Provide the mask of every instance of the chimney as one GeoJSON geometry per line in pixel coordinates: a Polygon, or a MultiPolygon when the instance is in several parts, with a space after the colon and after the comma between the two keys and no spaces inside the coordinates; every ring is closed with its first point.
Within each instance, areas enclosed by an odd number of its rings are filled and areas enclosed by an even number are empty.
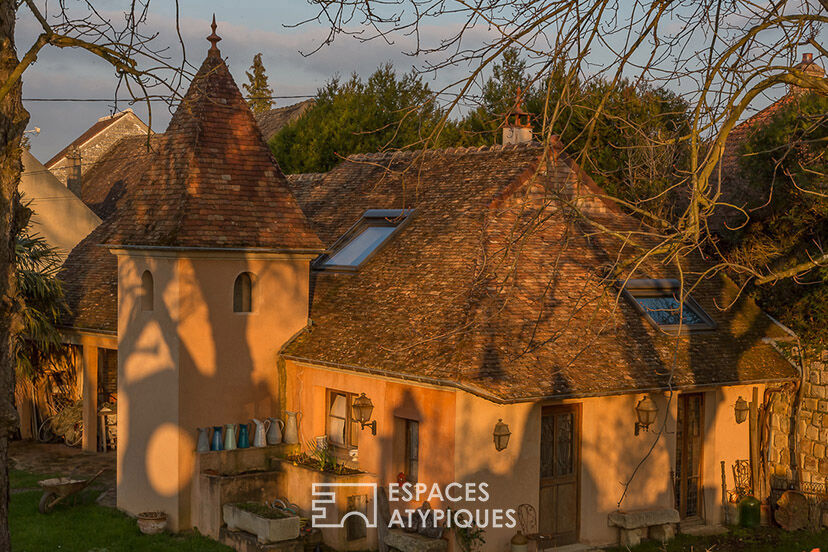
{"type": "Polygon", "coordinates": [[[81,197],[82,189],[82,164],[81,153],[78,147],[74,146],[67,156],[66,165],[66,172],[67,178],[66,182],[67,188],[79,198],[81,197]]]}
{"type": "Polygon", "coordinates": [[[502,145],[530,143],[533,138],[530,120],[530,114],[524,111],[521,104],[521,89],[519,88],[517,92],[517,97],[514,108],[507,114],[505,123],[502,133],[502,145]]]}
{"type": "MultiPolygon", "coordinates": [[[[804,53],[800,63],[793,67],[795,69],[817,78],[823,78],[825,75],[825,70],[818,63],[814,62],[812,53],[804,53]]],[[[800,93],[805,92],[808,90],[791,84],[789,87],[789,92],[794,93],[800,93]]]]}

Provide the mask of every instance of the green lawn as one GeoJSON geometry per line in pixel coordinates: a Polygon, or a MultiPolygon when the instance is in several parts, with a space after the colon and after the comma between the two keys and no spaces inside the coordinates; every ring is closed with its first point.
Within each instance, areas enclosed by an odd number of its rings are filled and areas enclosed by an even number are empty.
{"type": "MultiPolygon", "coordinates": [[[[140,533],[134,520],[113,509],[100,506],[95,503],[98,491],[87,490],[80,494],[77,505],[65,504],[58,505],[52,513],[45,515],[39,513],[37,508],[41,495],[39,491],[20,492],[11,496],[10,513],[10,525],[13,549],[17,552],[42,552],[59,550],[63,552],[158,552],[177,551],[208,552],[227,552],[231,549],[203,536],[181,536],[166,534],[154,536],[147,536],[140,533]]],[[[49,477],[16,471],[13,475],[13,487],[24,488],[35,486],[37,481],[49,477]]]]}
{"type": "MultiPolygon", "coordinates": [[[[787,532],[778,528],[764,527],[755,529],[734,528],[729,534],[705,537],[692,537],[685,535],[680,535],[665,545],[653,542],[646,542],[630,550],[634,552],[731,552],[809,552],[816,548],[821,548],[821,552],[828,552],[828,530],[816,533],[805,531],[787,532]]],[[[625,549],[617,548],[612,550],[620,551],[625,549]]]]}

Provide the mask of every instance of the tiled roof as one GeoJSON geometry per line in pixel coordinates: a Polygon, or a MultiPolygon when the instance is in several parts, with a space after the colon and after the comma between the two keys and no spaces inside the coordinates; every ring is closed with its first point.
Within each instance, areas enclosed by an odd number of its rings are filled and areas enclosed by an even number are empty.
{"type": "Polygon", "coordinates": [[[56,163],[67,155],[71,151],[73,147],[79,147],[103,131],[128,114],[132,114],[132,110],[125,110],[108,117],[104,117],[99,120],[72,142],[56,154],[48,161],[44,165],[48,168],[52,168],[56,163]]]}
{"type": "MultiPolygon", "coordinates": [[[[613,289],[601,278],[621,247],[606,237],[586,237],[584,228],[562,210],[539,209],[544,197],[569,193],[574,174],[565,163],[550,163],[544,176],[530,184],[543,152],[535,145],[352,156],[324,175],[297,176],[290,179],[293,191],[324,243],[330,247],[368,208],[415,208],[410,221],[390,242],[355,273],[316,271],[312,275],[311,327],[284,348],[285,357],[311,363],[459,386],[496,401],[519,401],[550,397],[598,395],[668,387],[687,387],[794,378],[797,373],[763,338],[788,336],[749,300],[741,298],[731,310],[720,311],[716,305],[728,305],[737,290],[731,282],[718,277],[703,281],[692,294],[719,326],[715,331],[693,333],[679,340],[656,331],[623,297],[618,303],[613,289]]],[[[623,232],[640,227],[638,221],[607,209],[600,222],[623,232]]],[[[662,265],[642,266],[636,277],[674,277],[662,265]]],[[[699,272],[702,264],[684,269],[699,272]]]]}
{"type": "Polygon", "coordinates": [[[147,169],[153,154],[157,152],[164,135],[154,134],[148,139],[147,135],[129,136],[121,139],[96,161],[83,177],[81,193],[81,200],[102,219],[106,219],[114,212],[117,202],[123,195],[126,189],[127,182],[134,186],[147,169]]]}
{"type": "Polygon", "coordinates": [[[315,103],[313,99],[309,99],[289,106],[272,109],[266,112],[254,115],[257,123],[265,140],[269,142],[277,132],[290,123],[298,119],[308,109],[315,103]]]}
{"type": "Polygon", "coordinates": [[[105,221],[73,249],[61,268],[59,276],[62,282],[70,312],[60,323],[67,327],[117,332],[117,258],[105,248],[100,246],[111,232],[114,221],[113,215],[123,203],[126,191],[135,188],[147,169],[154,153],[163,142],[165,135],[153,135],[148,149],[147,136],[136,136],[124,138],[103,155],[83,179],[82,200],[105,221]]]}
{"type": "Polygon", "coordinates": [[[318,251],[321,245],[289,190],[285,179],[264,141],[251,113],[217,48],[211,48],[169,124],[164,140],[137,186],[130,190],[107,239],[107,244],[122,246],[158,246],[182,248],[233,248],[304,251],[318,251]]]}

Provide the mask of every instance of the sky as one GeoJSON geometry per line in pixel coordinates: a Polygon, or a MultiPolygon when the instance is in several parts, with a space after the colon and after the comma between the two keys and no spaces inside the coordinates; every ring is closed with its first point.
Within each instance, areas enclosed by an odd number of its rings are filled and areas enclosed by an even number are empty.
{"type": "MultiPolygon", "coordinates": [[[[271,87],[276,96],[295,96],[275,99],[275,106],[288,105],[314,95],[319,87],[337,74],[346,78],[353,73],[366,77],[384,62],[391,62],[400,73],[433,60],[405,55],[415,45],[411,37],[396,35],[392,44],[377,39],[366,43],[345,35],[309,56],[327,37],[328,26],[315,21],[296,27],[297,23],[315,16],[317,11],[304,0],[178,0],[181,33],[192,72],[200,65],[210,44],[204,39],[210,32],[210,21],[214,12],[218,23],[217,33],[223,38],[219,46],[237,83],[241,85],[255,54],[261,51],[271,87]]],[[[120,90],[117,106],[114,102],[118,80],[111,66],[83,50],[47,48],[24,74],[23,97],[31,118],[28,128],[32,153],[44,163],[103,116],[130,107],[158,133],[165,129],[170,117],[169,109],[163,102],[153,104],[151,121],[145,104],[129,105],[126,91],[120,90]],[[43,99],[103,99],[107,101],[32,101],[43,99]]],[[[171,0],[151,0],[148,23],[143,27],[159,34],[153,42],[156,48],[165,48],[172,62],[181,60],[181,49],[175,30],[175,2],[171,0]]],[[[25,51],[40,31],[40,27],[24,6],[19,12],[16,35],[18,55],[25,51]]],[[[424,42],[434,44],[456,30],[459,21],[444,15],[420,27],[424,42]]],[[[433,90],[466,76],[467,67],[451,67],[426,80],[433,90]]],[[[96,9],[116,22],[122,21],[124,0],[93,0],[96,9]]],[[[476,28],[465,34],[471,44],[483,42],[488,30],[476,28]]],[[[40,6],[54,10],[57,0],[35,0],[40,6]]],[[[760,100],[759,109],[774,98],[760,100]]],[[[66,3],[76,9],[84,2],[66,3]]]]}
{"type": "MultiPolygon", "coordinates": [[[[198,67],[206,54],[211,16],[215,13],[218,26],[217,32],[222,38],[219,46],[237,83],[241,85],[256,53],[261,51],[271,87],[277,96],[303,96],[275,100],[276,106],[287,105],[314,95],[320,86],[337,74],[347,77],[354,72],[366,77],[381,64],[390,60],[399,71],[408,71],[419,61],[403,54],[409,44],[386,44],[375,41],[364,43],[345,37],[309,56],[302,54],[314,50],[327,35],[327,28],[315,22],[296,28],[288,27],[316,13],[303,0],[238,0],[232,2],[213,0],[180,0],[181,29],[188,61],[198,67]]],[[[116,75],[111,67],[85,51],[50,49],[41,52],[37,62],[25,72],[23,90],[24,104],[31,116],[28,130],[40,129],[40,133],[29,132],[32,153],[44,163],[99,119],[112,113],[115,102],[33,102],[26,99],[54,98],[111,99],[115,97],[116,75]]],[[[180,46],[174,33],[174,2],[167,0],[153,0],[147,28],[159,31],[156,45],[169,47],[170,56],[180,59],[180,46]]],[[[17,26],[18,51],[21,56],[40,29],[23,7],[17,26]]],[[[168,106],[157,102],[152,111],[152,126],[155,131],[163,131],[170,118],[168,106]]],[[[120,1],[98,0],[95,4],[103,10],[111,9],[113,17],[118,17],[120,1]]],[[[116,106],[120,110],[131,107],[147,122],[147,107],[122,101],[116,106]]],[[[122,91],[121,98],[129,98],[122,91]]]]}

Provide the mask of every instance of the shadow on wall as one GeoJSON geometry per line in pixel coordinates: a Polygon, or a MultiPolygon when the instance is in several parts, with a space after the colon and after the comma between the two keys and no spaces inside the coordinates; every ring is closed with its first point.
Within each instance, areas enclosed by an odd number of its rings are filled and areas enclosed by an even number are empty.
{"type": "Polygon", "coordinates": [[[305,325],[307,317],[307,261],[285,261],[119,257],[119,333],[121,337],[119,360],[119,451],[118,504],[127,511],[166,510],[174,530],[191,527],[190,499],[193,491],[197,427],[246,423],[253,417],[279,416],[276,353],[284,341],[305,325]],[[236,277],[245,271],[253,274],[253,313],[233,313],[233,290],[236,277]],[[141,274],[150,269],[154,282],[154,309],[149,312],[141,310],[141,274]]]}

